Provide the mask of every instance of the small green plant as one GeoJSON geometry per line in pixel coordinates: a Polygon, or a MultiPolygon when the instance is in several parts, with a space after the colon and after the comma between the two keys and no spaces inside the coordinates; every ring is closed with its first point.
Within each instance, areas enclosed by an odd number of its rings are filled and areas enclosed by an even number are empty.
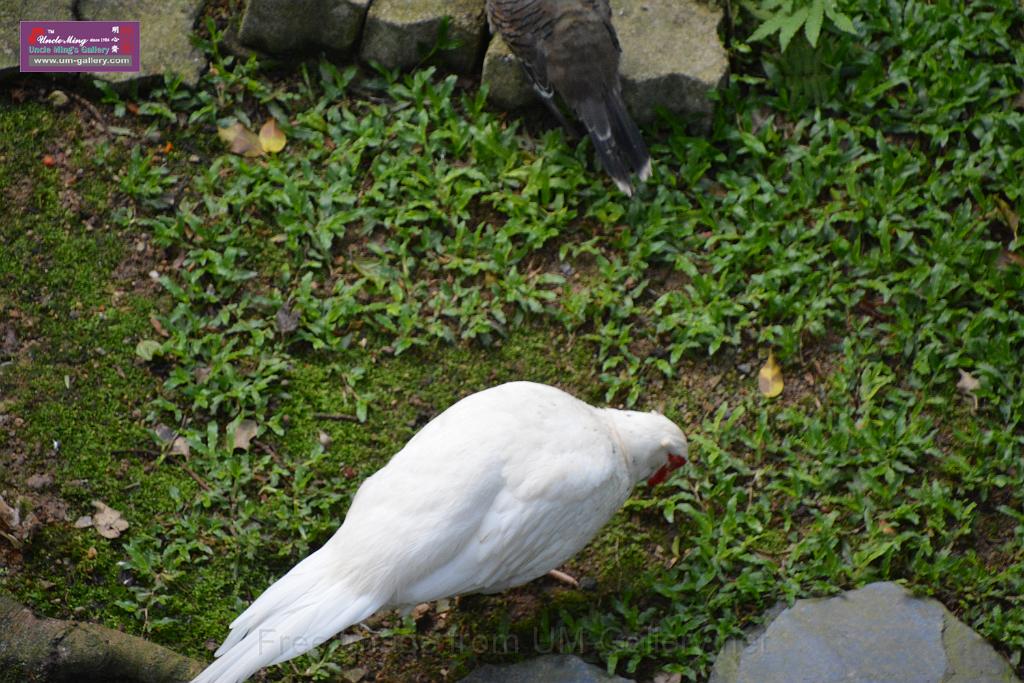
{"type": "Polygon", "coordinates": [[[753,42],[763,40],[778,33],[780,48],[784,53],[794,37],[802,28],[807,41],[811,47],[816,47],[826,20],[838,30],[853,35],[857,33],[851,18],[840,9],[838,0],[750,0],[741,5],[762,23],[747,40],[753,42]]]}

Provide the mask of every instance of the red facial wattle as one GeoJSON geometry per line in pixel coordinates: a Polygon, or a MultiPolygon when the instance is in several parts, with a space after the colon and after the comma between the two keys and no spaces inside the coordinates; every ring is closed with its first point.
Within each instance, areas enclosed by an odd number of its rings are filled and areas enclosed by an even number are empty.
{"type": "Polygon", "coordinates": [[[686,459],[682,456],[669,454],[667,463],[661,467],[649,478],[647,482],[649,486],[654,486],[665,481],[671,473],[678,469],[686,463],[686,459]]]}

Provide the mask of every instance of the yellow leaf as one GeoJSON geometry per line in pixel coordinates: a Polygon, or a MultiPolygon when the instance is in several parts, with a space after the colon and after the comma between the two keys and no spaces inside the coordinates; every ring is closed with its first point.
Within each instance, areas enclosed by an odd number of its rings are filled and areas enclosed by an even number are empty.
{"type": "Polygon", "coordinates": [[[225,128],[218,128],[218,135],[228,146],[230,151],[237,155],[248,157],[256,157],[264,154],[259,138],[241,123],[237,122],[225,128]]]}
{"type": "Polygon", "coordinates": [[[768,359],[764,366],[760,369],[758,376],[758,384],[760,392],[765,396],[769,398],[773,398],[781,394],[784,388],[784,382],[781,369],[775,360],[772,352],[770,350],[768,359]]]}
{"type": "Polygon", "coordinates": [[[285,146],[287,141],[285,135],[277,125],[276,119],[270,117],[260,129],[259,140],[263,150],[268,153],[276,153],[282,150],[285,146]]]}

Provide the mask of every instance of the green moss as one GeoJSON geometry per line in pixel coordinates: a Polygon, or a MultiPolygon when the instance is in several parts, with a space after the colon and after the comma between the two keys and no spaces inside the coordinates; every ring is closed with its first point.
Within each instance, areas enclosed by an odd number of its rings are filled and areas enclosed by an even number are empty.
{"type": "Polygon", "coordinates": [[[132,282],[118,282],[113,272],[125,258],[129,235],[102,221],[93,229],[82,218],[107,212],[116,193],[110,169],[96,169],[76,115],[56,112],[37,103],[14,107],[0,104],[0,189],[12,206],[9,218],[0,224],[0,311],[13,328],[22,348],[0,370],[0,395],[6,398],[3,410],[23,425],[12,433],[0,430],[0,449],[9,456],[19,455],[17,467],[0,469],[0,486],[24,491],[24,480],[31,474],[50,473],[55,483],[30,499],[42,505],[66,503],[70,523],[47,523],[24,549],[24,567],[0,585],[40,612],[54,616],[82,618],[131,629],[114,603],[128,597],[117,563],[124,557],[120,541],[103,539],[92,529],[72,529],[70,520],[93,512],[92,500],[101,500],[121,512],[131,525],[128,534],[173,507],[166,491],[173,485],[188,489],[191,479],[167,467],[153,471],[151,459],[144,451],[152,446],[141,418],[156,389],[154,377],[135,362],[134,340],[148,328],[155,301],[130,292],[132,282]],[[42,154],[60,155],[63,160],[52,168],[42,164],[42,154]]]}

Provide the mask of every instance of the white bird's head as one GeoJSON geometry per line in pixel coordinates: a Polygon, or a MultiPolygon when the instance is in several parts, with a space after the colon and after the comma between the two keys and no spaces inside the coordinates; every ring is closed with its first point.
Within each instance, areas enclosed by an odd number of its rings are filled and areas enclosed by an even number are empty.
{"type": "Polygon", "coordinates": [[[677,425],[660,413],[606,409],[610,422],[618,434],[634,484],[646,480],[649,485],[653,486],[665,480],[669,474],[686,463],[688,455],[688,443],[686,437],[677,425]]]}

